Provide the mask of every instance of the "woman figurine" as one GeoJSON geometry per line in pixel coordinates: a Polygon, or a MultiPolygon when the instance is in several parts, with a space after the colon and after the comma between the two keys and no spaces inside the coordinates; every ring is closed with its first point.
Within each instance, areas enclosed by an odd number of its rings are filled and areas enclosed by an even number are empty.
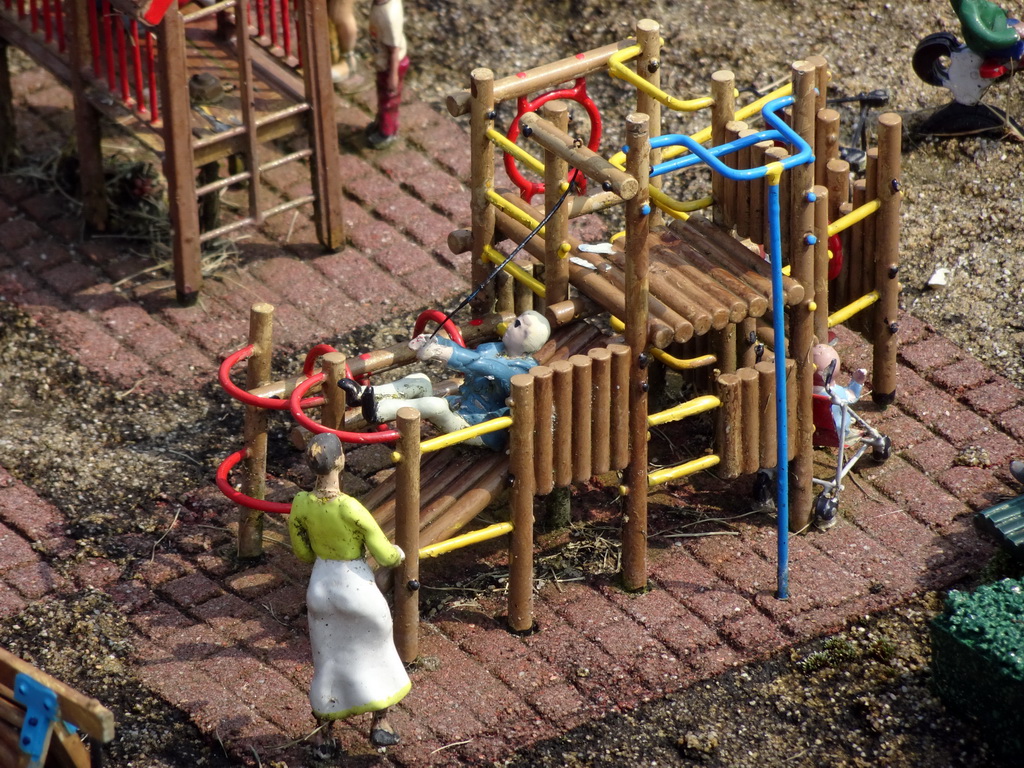
{"type": "Polygon", "coordinates": [[[306,450],[307,463],[318,476],[313,491],[296,493],[291,506],[289,529],[292,550],[301,561],[314,563],[306,595],[314,671],[309,697],[314,717],[321,723],[328,723],[328,734],[334,721],[361,713],[374,712],[369,739],[376,747],[398,744],[400,738],[387,720],[388,708],[402,699],[412,686],[393,641],[391,612],[364,556],[364,546],[382,567],[394,567],[404,560],[402,549],[390,543],[368,510],[360,502],[340,491],[340,474],[345,466],[343,449],[337,435],[326,433],[313,436],[306,450]]]}

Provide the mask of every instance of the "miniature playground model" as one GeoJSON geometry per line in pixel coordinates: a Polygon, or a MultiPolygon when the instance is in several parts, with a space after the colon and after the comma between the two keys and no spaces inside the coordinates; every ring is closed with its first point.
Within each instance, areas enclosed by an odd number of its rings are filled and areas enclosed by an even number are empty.
{"type": "MultiPolygon", "coordinates": [[[[313,202],[318,241],[333,251],[343,245],[342,194],[325,5],[301,0],[171,2],[167,0],[74,0],[64,4],[45,0],[0,0],[0,80],[7,81],[7,45],[14,44],[73,90],[76,137],[84,218],[91,232],[104,232],[109,224],[101,146],[101,116],[124,129],[163,158],[172,231],[172,248],[177,299],[184,304],[195,299],[202,283],[201,247],[228,233],[313,202]],[[309,160],[312,176],[312,194],[282,200],[265,184],[265,174],[287,163],[309,160]],[[246,185],[248,203],[235,221],[219,222],[219,196],[225,188],[246,185]],[[270,142],[297,134],[307,134],[309,147],[293,152],[267,151],[270,142]],[[227,161],[227,175],[220,177],[221,161],[227,161]]],[[[0,159],[11,156],[16,139],[9,89],[0,88],[9,103],[0,105],[0,159]]]]}
{"type": "Polygon", "coordinates": [[[809,528],[815,506],[812,346],[836,324],[849,321],[868,331],[872,344],[872,398],[883,408],[895,397],[901,120],[891,113],[877,120],[877,146],[868,150],[865,177],[852,181],[848,162],[839,159],[839,113],[826,107],[827,63],[820,56],[793,64],[790,84],[738,108],[733,73],[713,72],[710,96],[682,101],[660,90],[661,39],[658,23],[643,19],[632,38],[497,80],[489,69],[473,70],[470,88],[447,98],[451,115],[469,115],[472,227],[449,235],[450,250],[472,255],[473,283],[485,287],[472,298],[473,318],[462,331],[439,309],[425,312],[410,336],[441,320],[449,336],[467,346],[491,339],[524,308],[543,310],[554,332],[529,373],[511,377],[510,415],[421,442],[421,419],[413,408],[399,411],[395,428],[360,432],[358,408],[347,411],[341,378],[361,380],[416,360],[407,343],[349,358],[325,344],[310,350],[300,377],[271,380],[272,307],[262,303],[251,308],[249,344],[225,359],[219,380],[231,395],[245,404],[244,447],[224,460],[216,478],[221,491],[240,504],[239,554],[260,554],[263,512],[287,512],[287,505],[265,500],[268,412],[284,410],[310,432],[332,431],[347,443],[394,443],[395,472],[360,499],[408,556],[395,573],[396,643],[405,662],[417,657],[419,559],[509,533],[509,627],[516,632],[533,628],[534,499],[611,472],[622,472],[622,586],[635,591],[647,585],[647,490],[712,468],[720,478],[731,479],[788,464],[774,482],[778,529],[778,597],[788,598],[788,535],[809,528]],[[650,470],[647,444],[649,427],[712,412],[717,430],[714,451],[672,467],[650,470]],[[586,94],[585,80],[606,72],[636,88],[636,103],[624,118],[626,149],[601,155],[597,107],[586,94]],[[624,209],[625,233],[598,248],[569,236],[569,220],[615,206],[624,209]],[[650,392],[662,365],[677,368],[705,393],[652,414],[650,392]],[[457,536],[510,480],[510,520],[457,536]],[[663,111],[710,110],[710,126],[692,136],[664,132],[663,111]],[[543,185],[525,178],[517,191],[494,188],[498,152],[543,178],[543,185]],[[711,177],[707,196],[694,202],[670,196],[673,179],[689,168],[711,177]],[[508,452],[451,450],[459,441],[504,428],[510,432],[508,452]],[[508,289],[486,281],[491,268],[509,259],[495,247],[504,240],[520,244],[526,257],[503,267],[517,283],[508,289]],[[592,135],[587,142],[567,134],[568,101],[579,102],[590,117],[592,135]],[[497,108],[506,101],[520,107],[506,134],[496,130],[497,108]],[[247,359],[245,388],[231,381],[232,367],[247,359]],[[517,134],[540,148],[539,159],[512,141],[517,134]],[[232,486],[231,471],[242,462],[241,491],[232,486]],[[542,211],[528,200],[543,194],[542,211]],[[319,422],[305,414],[319,406],[319,422]]]}
{"type": "Polygon", "coordinates": [[[28,766],[58,765],[70,768],[85,768],[102,765],[102,745],[114,739],[114,718],[112,713],[97,701],[82,694],[0,647],[0,768],[28,766]],[[83,741],[83,734],[90,741],[83,741]]]}

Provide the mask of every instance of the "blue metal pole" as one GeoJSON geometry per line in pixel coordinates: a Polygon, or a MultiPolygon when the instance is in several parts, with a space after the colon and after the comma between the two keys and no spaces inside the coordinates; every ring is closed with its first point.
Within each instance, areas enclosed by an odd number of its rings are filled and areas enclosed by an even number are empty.
{"type": "Polygon", "coordinates": [[[779,173],[769,174],[768,201],[770,260],[772,268],[772,304],[776,384],[777,468],[776,486],[778,567],[777,576],[777,599],[788,599],[788,553],[789,517],[788,500],[789,496],[788,447],[788,421],[783,287],[782,283],[781,232],[779,190],[779,173]]]}

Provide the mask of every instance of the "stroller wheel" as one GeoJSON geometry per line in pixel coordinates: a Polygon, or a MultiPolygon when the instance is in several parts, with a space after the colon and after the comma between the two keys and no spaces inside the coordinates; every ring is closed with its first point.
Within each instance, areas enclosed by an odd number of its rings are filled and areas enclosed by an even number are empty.
{"type": "Polygon", "coordinates": [[[883,436],[881,444],[873,448],[871,455],[872,460],[877,464],[881,464],[888,460],[892,454],[892,444],[891,439],[887,436],[883,436]]]}
{"type": "Polygon", "coordinates": [[[815,526],[822,530],[826,530],[834,526],[837,520],[838,502],[835,498],[824,493],[820,493],[816,498],[814,503],[815,521],[815,526]]]}
{"type": "Polygon", "coordinates": [[[775,506],[775,489],[773,476],[770,472],[763,470],[759,470],[755,477],[752,494],[755,501],[759,506],[767,508],[775,506]]]}

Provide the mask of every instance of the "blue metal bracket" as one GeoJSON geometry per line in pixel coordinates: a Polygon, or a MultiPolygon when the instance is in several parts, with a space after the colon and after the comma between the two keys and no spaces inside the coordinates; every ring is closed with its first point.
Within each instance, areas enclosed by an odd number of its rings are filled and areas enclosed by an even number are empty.
{"type": "Polygon", "coordinates": [[[55,692],[26,674],[20,673],[15,676],[14,687],[14,696],[16,701],[26,707],[26,711],[19,739],[20,750],[31,758],[34,763],[42,759],[44,746],[51,726],[57,715],[58,702],[55,692]]]}

